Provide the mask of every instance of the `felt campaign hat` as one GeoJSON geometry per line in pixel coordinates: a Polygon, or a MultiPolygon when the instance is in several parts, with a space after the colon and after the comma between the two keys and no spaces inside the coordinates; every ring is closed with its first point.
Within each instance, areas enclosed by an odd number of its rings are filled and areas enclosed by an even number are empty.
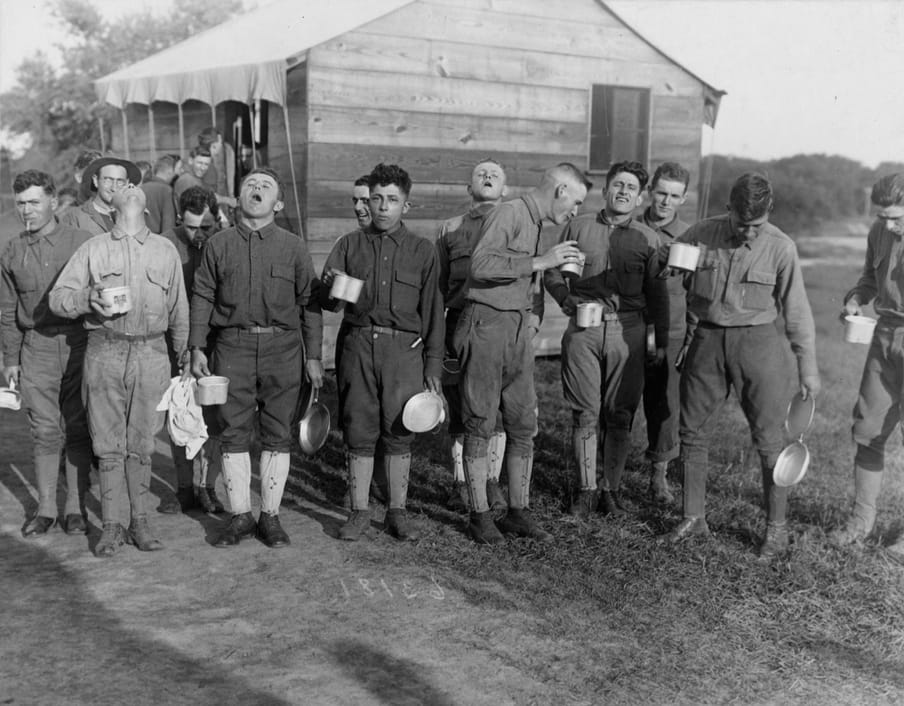
{"type": "Polygon", "coordinates": [[[141,170],[131,161],[115,157],[102,157],[89,164],[83,172],[82,181],[80,187],[80,200],[83,202],[91,198],[91,195],[96,189],[93,184],[93,176],[97,174],[104,166],[111,165],[118,165],[124,167],[127,172],[127,177],[130,183],[137,185],[141,183],[141,170]]]}

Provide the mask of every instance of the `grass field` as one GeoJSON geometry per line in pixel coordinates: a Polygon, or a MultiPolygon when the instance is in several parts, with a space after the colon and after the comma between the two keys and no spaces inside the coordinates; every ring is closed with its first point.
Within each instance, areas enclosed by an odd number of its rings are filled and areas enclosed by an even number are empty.
{"type": "MultiPolygon", "coordinates": [[[[557,541],[549,545],[517,540],[497,548],[477,547],[463,536],[464,518],[443,508],[451,481],[444,462],[445,435],[422,436],[417,442],[409,506],[424,518],[425,538],[413,547],[358,547],[355,557],[376,567],[433,566],[441,580],[465,593],[473,603],[530,611],[534,624],[520,627],[533,636],[535,650],[511,650],[512,665],[529,669],[560,689],[563,703],[901,703],[904,699],[904,569],[886,559],[881,549],[903,530],[900,439],[891,450],[875,537],[862,549],[835,549],[826,540],[827,531],[844,520],[852,494],[850,416],[867,347],[843,343],[837,315],[843,293],[857,280],[859,255],[846,264],[805,268],[805,276],[817,326],[817,352],[823,383],[813,426],[805,438],[812,456],[810,472],[791,495],[792,547],[787,554],[767,567],[756,562],[756,550],[764,528],[758,465],[744,420],[733,398],[712,430],[707,512],[713,538],[670,547],[655,540],[680,519],[680,506],[664,511],[647,503],[642,416],[634,427],[635,446],[624,483],[637,511],[630,520],[578,522],[562,513],[576,483],[569,439],[570,417],[562,402],[558,359],[538,360],[537,375],[541,427],[536,446],[532,504],[557,541]]],[[[326,501],[339,502],[345,487],[339,438],[333,437],[316,464],[303,464],[291,491],[326,501]]],[[[474,635],[475,642],[493,641],[505,653],[505,634],[474,635]]],[[[796,388],[789,375],[789,400],[796,388]]]]}

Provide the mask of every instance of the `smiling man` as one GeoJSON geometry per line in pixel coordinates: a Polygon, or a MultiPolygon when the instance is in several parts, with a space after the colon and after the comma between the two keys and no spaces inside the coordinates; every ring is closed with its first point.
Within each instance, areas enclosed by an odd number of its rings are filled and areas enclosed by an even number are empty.
{"type": "Polygon", "coordinates": [[[67,211],[61,221],[64,225],[87,231],[93,235],[111,232],[114,224],[114,211],[113,198],[115,194],[129,184],[138,185],[141,181],[141,172],[135,164],[127,160],[111,157],[102,157],[90,163],[82,174],[81,193],[84,201],[80,207],[67,211]],[[94,198],[90,198],[91,187],[95,190],[94,198]]]}
{"type": "MultiPolygon", "coordinates": [[[[669,277],[667,281],[669,300],[669,330],[666,354],[662,360],[646,365],[643,401],[647,430],[648,447],[646,455],[652,466],[650,494],[654,501],[666,504],[674,501],[667,480],[668,463],[679,456],[678,420],[679,414],[679,385],[680,375],[672,366],[684,344],[686,329],[686,295],[681,277],[669,277]]],[[[656,169],[649,187],[650,205],[637,219],[656,232],[660,239],[660,245],[669,244],[682,235],[690,226],[679,217],[678,210],[686,201],[690,172],[676,162],[665,162],[656,169]]]]}
{"type": "Polygon", "coordinates": [[[49,310],[47,298],[54,281],[74,252],[91,237],[90,233],[60,225],[54,215],[57,203],[55,186],[51,175],[30,169],[16,176],[13,183],[16,211],[26,230],[8,244],[0,259],[0,333],[6,381],[20,389],[28,418],[33,444],[33,459],[39,498],[38,510],[22,526],[22,535],[27,538],[45,534],[57,521],[56,495],[61,451],[65,451],[66,484],[67,488],[63,528],[69,535],[86,532],[84,504],[92,458],[86,415],[81,396],[82,367],[88,335],[80,322],[58,317],[49,310]]]}
{"type": "Polygon", "coordinates": [[[567,283],[560,269],[546,270],[546,287],[570,319],[562,341],[562,379],[564,396],[572,411],[572,437],[581,488],[571,507],[571,514],[586,519],[600,504],[607,515],[620,516],[627,512],[618,492],[630,446],[630,427],[642,394],[644,375],[645,309],[654,323],[656,339],[656,363],[664,358],[668,332],[668,302],[665,282],[659,278],[658,235],[632,217],[641,200],[649,175],[639,162],[618,162],[609,169],[603,191],[605,206],[599,213],[582,215],[570,223],[561,236],[563,240],[576,241],[586,258],[582,275],[567,283]],[[597,327],[579,328],[575,317],[578,304],[595,301],[603,305],[603,323],[597,327]],[[604,426],[602,495],[597,488],[597,458],[600,420],[604,426]]]}
{"type": "MultiPolygon", "coordinates": [[[[855,287],[845,294],[841,316],[860,315],[863,307],[872,302],[878,319],[863,371],[858,398],[854,411],[853,437],[856,447],[854,463],[855,499],[852,512],[845,526],[833,532],[830,537],[836,544],[843,545],[861,541],[869,535],[875,522],[877,497],[880,493],[888,439],[900,425],[904,374],[904,276],[901,264],[904,253],[904,172],[883,177],[872,187],[871,200],[878,209],[876,220],[868,233],[866,255],[861,275],[855,287]]],[[[904,538],[900,538],[886,551],[897,561],[904,562],[904,538]]]]}
{"type": "Polygon", "coordinates": [[[410,232],[402,220],[408,209],[412,182],[407,172],[399,166],[380,163],[368,177],[371,225],[339,237],[324,265],[323,305],[335,311],[344,304],[344,314],[337,340],[337,376],[343,434],[346,446],[352,513],[339,531],[340,540],[355,541],[369,528],[372,514],[367,500],[378,447],[382,450],[389,495],[384,529],[402,542],[417,540],[418,532],[405,513],[413,436],[401,423],[402,411],[408,399],[426,389],[439,393],[443,338],[442,299],[437,289],[438,267],[432,243],[410,232]],[[365,282],[357,302],[347,303],[327,297],[327,288],[339,271],[365,282]]]}
{"type": "Polygon", "coordinates": [[[371,217],[369,199],[370,195],[369,184],[369,175],[364,175],[355,180],[351,200],[359,228],[363,229],[368,227],[371,223],[371,217]]]}
{"type": "Polygon", "coordinates": [[[56,315],[71,319],[82,317],[89,332],[84,367],[84,392],[94,453],[98,458],[103,533],[94,550],[98,557],[111,557],[125,540],[144,552],[163,548],[152,532],[147,517],[152,457],[155,450],[155,436],[163,424],[163,414],[155,410],[170,381],[170,366],[165,337],[168,333],[178,356],[185,353],[188,330],[188,308],[178,255],[169,240],[150,232],[145,223],[146,194],[135,185],[128,185],[117,191],[112,200],[118,216],[113,231],[94,237],[77,250],[60,275],[50,295],[50,307],[56,315]],[[105,288],[128,287],[132,306],[125,312],[116,309],[102,298],[105,288]],[[124,531],[125,511],[120,502],[126,489],[131,509],[131,521],[124,531]]]}
{"type": "Polygon", "coordinates": [[[821,386],[815,358],[815,329],[794,241],[767,220],[774,204],[770,181],[758,174],[748,172],[735,181],[729,194],[728,214],[710,218],[691,227],[677,241],[699,246],[702,250],[696,271],[687,278],[688,344],[678,356],[683,365],[680,387],[680,457],[684,472],[684,519],[668,537],[673,541],[710,533],[705,518],[705,489],[708,470],[707,430],[734,386],[760,458],[767,524],[759,558],[769,560],[786,549],[789,541],[786,513],[788,489],[774,485],[772,472],[783,444],[782,430],[789,394],[786,383],[784,343],[775,324],[779,314],[783,314],[785,334],[797,359],[800,392],[805,398],[817,394],[821,386]]]}
{"type": "Polygon", "coordinates": [[[241,185],[239,198],[240,218],[236,226],[217,233],[205,245],[202,262],[195,273],[191,310],[191,372],[197,377],[220,375],[229,378],[227,401],[216,410],[216,437],[222,451],[222,470],[233,517],[224,531],[214,541],[214,547],[229,547],[256,533],[267,546],[278,549],[291,541],[279,522],[279,510],[289,471],[292,421],[305,375],[315,390],[322,386],[322,314],[316,299],[317,278],[304,240],[274,224],[275,215],[284,208],[283,187],[276,172],[268,168],[256,168],[246,175],[241,185]],[[250,447],[256,418],[260,431],[261,512],[256,523],[252,514],[250,447]],[[210,337],[214,336],[210,361],[207,354],[210,337]]]}

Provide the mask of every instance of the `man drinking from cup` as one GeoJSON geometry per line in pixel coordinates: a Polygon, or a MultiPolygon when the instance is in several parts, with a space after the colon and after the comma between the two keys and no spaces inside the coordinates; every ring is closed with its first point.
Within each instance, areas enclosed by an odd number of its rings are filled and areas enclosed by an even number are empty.
{"type": "Polygon", "coordinates": [[[586,519],[600,504],[607,515],[622,516],[627,512],[618,490],[630,448],[630,427],[643,391],[645,348],[645,309],[653,321],[656,334],[655,361],[663,361],[668,338],[668,298],[665,281],[659,277],[658,236],[654,231],[633,219],[633,210],[640,204],[649,175],[639,162],[618,162],[609,169],[603,191],[606,206],[598,213],[580,215],[567,225],[560,238],[564,241],[576,241],[585,258],[582,274],[569,282],[557,268],[545,271],[546,288],[571,319],[562,340],[562,379],[564,395],[572,411],[572,438],[579,476],[579,492],[573,501],[570,514],[586,519]],[[579,305],[595,302],[602,317],[601,325],[582,328],[575,319],[579,305]],[[600,419],[603,427],[603,486],[601,496],[597,488],[597,457],[600,419]]]}
{"type": "Polygon", "coordinates": [[[170,366],[165,334],[169,333],[174,349],[183,356],[188,334],[188,308],[179,258],[174,246],[166,239],[150,232],[145,223],[146,194],[131,183],[115,193],[112,200],[117,216],[113,231],[92,238],[79,248],[63,270],[50,294],[50,308],[56,315],[71,319],[83,316],[89,333],[84,366],[84,389],[93,449],[98,459],[103,525],[103,533],[94,551],[99,558],[113,556],[124,541],[134,544],[144,552],[163,548],[153,534],[147,518],[152,456],[155,449],[155,436],[163,424],[163,413],[155,410],[170,381],[170,366]],[[120,500],[126,487],[131,508],[131,522],[124,534],[125,511],[120,500]],[[121,302],[111,301],[106,290],[125,287],[121,302]]]}

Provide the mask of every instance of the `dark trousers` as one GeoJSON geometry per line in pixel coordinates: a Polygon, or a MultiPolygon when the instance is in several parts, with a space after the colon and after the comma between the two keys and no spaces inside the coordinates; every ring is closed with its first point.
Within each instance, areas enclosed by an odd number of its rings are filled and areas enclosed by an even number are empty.
{"type": "Polygon", "coordinates": [[[646,366],[643,399],[643,404],[647,427],[648,448],[646,454],[648,460],[652,462],[667,462],[678,457],[679,452],[680,374],[674,367],[675,361],[684,342],[684,338],[669,338],[665,361],[660,365],[650,365],[646,366]]]}
{"type": "Polygon", "coordinates": [[[211,369],[217,374],[229,378],[227,402],[217,407],[217,435],[223,453],[248,453],[253,431],[255,414],[259,422],[261,446],[264,451],[288,452],[291,446],[292,422],[299,396],[302,377],[303,359],[300,330],[278,330],[272,333],[256,334],[233,328],[219,330],[215,343],[211,369]]]}
{"type": "Polygon", "coordinates": [[[462,366],[460,387],[465,435],[465,456],[485,456],[487,441],[497,428],[497,415],[501,409],[503,428],[507,435],[506,453],[528,455],[533,451],[533,437],[536,426],[536,398],[534,384],[534,357],[529,326],[530,311],[501,311],[484,304],[469,302],[463,311],[455,332],[455,349],[462,366]]]}
{"type": "Polygon", "coordinates": [[[350,453],[362,456],[374,456],[378,441],[382,442],[382,450],[388,455],[408,454],[415,435],[403,426],[402,411],[407,401],[414,395],[424,390],[423,361],[423,344],[417,343],[418,334],[410,332],[379,330],[369,327],[344,327],[340,337],[341,353],[338,357],[337,379],[344,439],[350,453]]]}

